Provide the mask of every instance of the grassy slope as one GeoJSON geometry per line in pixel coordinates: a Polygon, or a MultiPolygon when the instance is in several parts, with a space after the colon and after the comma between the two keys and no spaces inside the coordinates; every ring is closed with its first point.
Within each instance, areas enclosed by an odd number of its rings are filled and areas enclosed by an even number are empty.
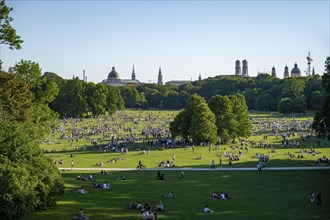
{"type": "Polygon", "coordinates": [[[75,180],[76,173],[67,172],[63,174],[66,184],[66,192],[55,208],[50,211],[34,214],[30,219],[36,220],[41,219],[71,219],[80,207],[84,208],[86,214],[92,219],[139,219],[139,212],[128,208],[129,202],[149,202],[152,206],[162,200],[166,211],[159,213],[159,219],[284,219],[330,219],[330,187],[330,171],[265,171],[260,174],[254,171],[186,171],[184,179],[178,179],[179,171],[165,171],[165,181],[156,180],[156,171],[128,171],[118,173],[114,172],[110,175],[95,174],[96,179],[101,182],[107,180],[112,184],[112,190],[105,190],[95,189],[91,187],[92,182],[87,182],[75,180]],[[323,206],[312,205],[309,202],[309,195],[312,190],[316,191],[321,190],[323,195],[323,206]],[[225,191],[231,196],[232,200],[210,200],[210,194],[215,191],[220,192],[225,191]],[[75,194],[74,189],[83,185],[89,191],[88,195],[75,194]],[[178,196],[174,199],[164,199],[159,196],[172,191],[178,196]],[[204,214],[201,210],[206,203],[215,213],[204,214]],[[123,174],[127,180],[115,180],[116,174],[123,174]]]}
{"type": "MultiPolygon", "coordinates": [[[[161,198],[165,206],[166,212],[159,214],[159,219],[281,219],[330,219],[330,212],[328,208],[330,204],[330,170],[318,171],[266,171],[261,174],[251,171],[186,171],[184,180],[178,180],[179,171],[168,171],[164,169],[166,181],[156,180],[156,171],[134,171],[120,172],[128,179],[124,181],[115,180],[116,172],[111,175],[105,175],[95,174],[98,181],[110,180],[113,188],[108,191],[93,189],[90,182],[76,181],[75,177],[81,172],[71,171],[63,171],[66,185],[66,192],[55,208],[46,212],[35,213],[29,219],[71,219],[81,206],[87,215],[92,219],[139,219],[139,211],[128,209],[128,203],[136,201],[149,202],[154,206],[161,198]],[[321,190],[323,194],[324,205],[320,206],[309,204],[309,195],[312,190],[316,191],[321,190]],[[225,201],[221,200],[210,200],[209,196],[214,191],[225,191],[234,199],[225,201]],[[72,191],[82,185],[91,193],[88,195],[78,195],[72,191]],[[159,196],[172,191],[179,196],[171,200],[163,199],[159,196]],[[216,212],[210,214],[205,214],[200,211],[206,203],[216,212]]],[[[152,150],[150,155],[141,155],[139,151],[131,151],[126,155],[109,151],[105,152],[87,148],[87,152],[82,150],[84,145],[89,146],[89,141],[84,139],[71,145],[65,140],[59,140],[59,133],[50,138],[56,141],[52,144],[40,144],[43,149],[62,151],[62,149],[73,150],[78,146],[79,152],[58,153],[46,154],[50,157],[59,160],[64,158],[65,164],[58,167],[69,167],[72,158],[76,167],[96,167],[95,163],[104,162],[105,168],[135,167],[140,159],[148,167],[156,167],[160,161],[172,158],[172,153],[176,155],[176,167],[210,167],[212,159],[219,163],[218,155],[230,151],[231,144],[221,146],[221,149],[208,152],[208,147],[196,147],[194,152],[190,149],[168,149],[164,151],[152,150]],[[114,165],[106,162],[115,157],[125,158],[114,165]],[[202,155],[203,160],[196,160],[196,155],[202,155]]],[[[300,141],[301,148],[309,148],[313,146],[319,154],[315,156],[304,154],[304,159],[291,159],[284,153],[289,152],[297,155],[300,149],[283,149],[279,140],[269,135],[267,143],[274,143],[277,149],[275,153],[271,153],[270,149],[252,148],[241,157],[239,162],[234,162],[232,167],[256,167],[255,153],[271,154],[271,166],[315,166],[317,158],[324,155],[330,158],[330,148],[321,140],[321,147],[317,147],[317,139],[311,139],[304,141],[300,141]]],[[[143,120],[150,114],[159,119],[152,122],[152,126],[156,126],[173,117],[177,112],[165,111],[144,112],[126,111],[131,117],[142,119],[135,126],[137,131],[148,124],[143,120]]],[[[253,113],[256,122],[275,119],[283,123],[290,122],[291,119],[280,114],[253,113]]],[[[248,138],[257,142],[262,141],[263,135],[267,133],[255,124],[256,131],[261,135],[248,138]]],[[[103,123],[94,119],[84,120],[84,125],[97,125],[103,123]]],[[[299,121],[311,120],[310,115],[295,118],[299,121]]],[[[73,128],[72,124],[67,124],[65,128],[67,134],[73,128]]],[[[223,167],[228,167],[228,159],[223,157],[223,167]]],[[[148,146],[144,143],[137,144],[142,150],[148,146]]],[[[117,114],[116,121],[122,122],[121,116],[117,114]]],[[[130,121],[123,126],[134,126],[130,121]]],[[[125,136],[123,132],[117,136],[125,136]]],[[[238,154],[238,148],[233,153],[238,154]]]]}

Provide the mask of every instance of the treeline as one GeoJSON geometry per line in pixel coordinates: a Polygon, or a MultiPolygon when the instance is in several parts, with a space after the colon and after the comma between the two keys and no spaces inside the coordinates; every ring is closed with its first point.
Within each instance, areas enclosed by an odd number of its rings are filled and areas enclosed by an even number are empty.
{"type": "Polygon", "coordinates": [[[87,83],[77,78],[67,80],[63,79],[54,73],[45,73],[44,76],[50,82],[54,82],[58,85],[59,93],[55,100],[50,104],[51,108],[57,112],[62,116],[73,116],[71,117],[84,116],[89,112],[94,115],[103,114],[107,112],[110,114],[117,110],[121,110],[125,108],[156,109],[183,109],[186,105],[189,98],[192,94],[197,94],[205,98],[207,102],[215,95],[233,95],[239,93],[244,96],[249,110],[272,111],[278,111],[282,113],[304,112],[307,110],[315,110],[319,108],[323,102],[324,92],[322,85],[322,80],[320,76],[279,79],[266,74],[260,74],[256,77],[249,77],[245,78],[236,76],[229,77],[219,76],[198,81],[187,83],[180,86],[167,85],[147,84],[136,87],[109,87],[101,83],[95,84],[91,82],[87,83]]]}

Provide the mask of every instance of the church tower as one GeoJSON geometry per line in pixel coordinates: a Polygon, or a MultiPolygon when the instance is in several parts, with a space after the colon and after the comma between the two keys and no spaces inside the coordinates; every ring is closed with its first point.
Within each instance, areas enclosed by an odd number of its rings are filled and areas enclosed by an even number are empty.
{"type": "Polygon", "coordinates": [[[199,74],[198,80],[200,81],[202,78],[201,79],[201,74],[199,74]]]}
{"type": "Polygon", "coordinates": [[[134,64],[133,67],[131,78],[132,80],[136,80],[135,70],[134,69],[134,64]]]}
{"type": "Polygon", "coordinates": [[[271,73],[272,77],[276,78],[276,70],[274,66],[273,65],[271,73]]]}
{"type": "Polygon", "coordinates": [[[161,71],[161,67],[159,67],[158,80],[157,84],[159,85],[163,85],[163,77],[161,71]]]}
{"type": "Polygon", "coordinates": [[[289,71],[287,65],[286,65],[284,69],[284,78],[288,78],[289,76],[289,71]]]}
{"type": "Polygon", "coordinates": [[[237,75],[241,75],[241,69],[240,62],[238,59],[235,63],[235,73],[236,77],[237,75]]]}
{"type": "Polygon", "coordinates": [[[247,60],[243,60],[242,63],[242,76],[244,77],[248,77],[248,64],[247,60]]]}

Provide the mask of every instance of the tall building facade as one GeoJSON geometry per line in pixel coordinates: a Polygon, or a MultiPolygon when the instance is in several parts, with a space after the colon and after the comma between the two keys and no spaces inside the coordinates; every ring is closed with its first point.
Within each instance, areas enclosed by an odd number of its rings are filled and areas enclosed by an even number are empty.
{"type": "Polygon", "coordinates": [[[157,84],[159,85],[163,85],[163,78],[161,70],[161,67],[159,67],[158,80],[157,84]]]}
{"type": "Polygon", "coordinates": [[[242,65],[242,76],[244,77],[248,77],[248,64],[247,60],[243,60],[242,63],[243,67],[242,65]]]}
{"type": "Polygon", "coordinates": [[[241,65],[239,60],[238,59],[235,63],[235,75],[241,75],[241,65]]]}
{"type": "Polygon", "coordinates": [[[271,75],[274,77],[276,77],[276,70],[274,66],[272,68],[271,75]]]}
{"type": "Polygon", "coordinates": [[[284,76],[282,77],[287,78],[289,77],[289,72],[287,64],[284,69],[284,76]]]}
{"type": "Polygon", "coordinates": [[[294,67],[291,71],[291,77],[301,77],[301,72],[299,68],[298,67],[297,62],[296,64],[295,62],[294,67]]]}

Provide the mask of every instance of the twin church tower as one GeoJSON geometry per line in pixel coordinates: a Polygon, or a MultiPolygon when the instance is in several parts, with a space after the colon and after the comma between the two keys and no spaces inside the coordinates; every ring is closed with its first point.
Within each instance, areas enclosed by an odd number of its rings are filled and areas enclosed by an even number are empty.
{"type": "Polygon", "coordinates": [[[247,60],[243,60],[242,63],[242,72],[241,69],[241,64],[239,60],[238,59],[235,63],[235,75],[238,76],[248,77],[248,64],[247,60]]]}

